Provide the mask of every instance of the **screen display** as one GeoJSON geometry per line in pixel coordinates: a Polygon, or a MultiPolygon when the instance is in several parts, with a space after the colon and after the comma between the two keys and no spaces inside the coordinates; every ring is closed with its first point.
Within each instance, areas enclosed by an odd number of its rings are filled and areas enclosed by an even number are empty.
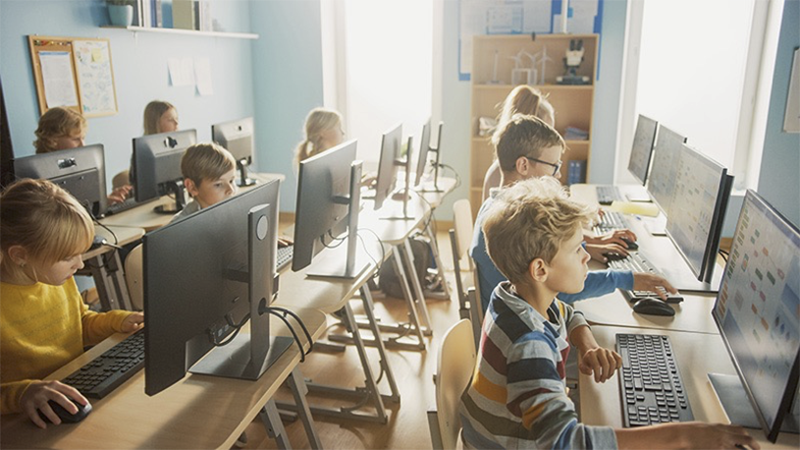
{"type": "Polygon", "coordinates": [[[800,250],[800,232],[790,225],[765,202],[752,192],[748,190],[734,236],[731,251],[715,306],[712,313],[734,360],[735,365],[757,412],[771,429],[780,411],[780,406],[789,382],[792,367],[800,349],[800,250]]]}
{"type": "Polygon", "coordinates": [[[649,181],[647,187],[648,191],[653,199],[665,215],[670,216],[669,210],[671,205],[673,193],[673,187],[677,169],[677,164],[682,146],[685,141],[685,138],[668,128],[661,125],[659,129],[654,152],[652,168],[649,175],[649,181]]]}
{"type": "Polygon", "coordinates": [[[629,172],[639,181],[644,184],[647,178],[648,171],[657,129],[657,122],[645,116],[639,115],[633,141],[628,168],[629,172]]]}

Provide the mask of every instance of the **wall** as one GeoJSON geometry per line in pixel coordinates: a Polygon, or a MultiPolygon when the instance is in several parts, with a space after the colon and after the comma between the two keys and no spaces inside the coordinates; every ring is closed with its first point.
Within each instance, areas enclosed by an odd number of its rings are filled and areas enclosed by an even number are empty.
{"type": "MultiPolygon", "coordinates": [[[[128,32],[124,30],[99,28],[108,23],[106,5],[102,0],[27,1],[15,0],[1,0],[0,5],[0,69],[15,156],[23,156],[35,153],[32,144],[39,114],[27,40],[29,34],[72,37],[106,38],[110,39],[119,113],[112,116],[88,119],[87,143],[102,143],[105,147],[108,184],[117,172],[128,168],[131,151],[131,139],[142,134],[142,116],[145,105],[152,99],[168,100],[178,108],[181,129],[197,128],[199,140],[210,141],[210,124],[254,115],[252,40],[128,32]],[[169,83],[167,59],[172,57],[207,57],[211,59],[214,96],[199,97],[194,87],[172,87],[169,83]]],[[[249,31],[250,2],[217,0],[212,3],[212,13],[227,31],[249,31]]]]}

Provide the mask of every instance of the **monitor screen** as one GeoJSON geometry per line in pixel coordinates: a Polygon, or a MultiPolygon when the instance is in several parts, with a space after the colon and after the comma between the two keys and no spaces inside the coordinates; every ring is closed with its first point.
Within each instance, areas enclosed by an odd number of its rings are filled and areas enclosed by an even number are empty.
{"type": "Polygon", "coordinates": [[[229,365],[209,374],[240,378],[255,379],[263,362],[258,355],[267,354],[261,345],[268,344],[269,321],[268,314],[259,314],[272,298],[277,242],[279,179],[271,181],[206,208],[188,217],[146,234],[143,239],[144,300],[145,324],[145,392],[152,396],[183,378],[186,372],[210,351],[214,349],[200,364],[217,360],[229,360],[229,365]],[[231,336],[237,326],[250,319],[250,334],[239,333],[229,345],[220,344],[231,336]],[[252,232],[254,223],[260,231],[252,232]],[[249,339],[252,335],[254,344],[251,348],[249,339]]]}
{"type": "Polygon", "coordinates": [[[800,231],[755,192],[747,190],[733,238],[730,254],[712,314],[733,362],[741,382],[765,433],[774,442],[782,421],[790,408],[797,388],[800,349],[800,231]]]}
{"type": "Polygon", "coordinates": [[[727,173],[727,169],[714,161],[682,143],[679,157],[674,161],[675,177],[672,181],[673,198],[671,205],[666,228],[667,233],[698,279],[709,281],[715,265],[721,229],[732,185],[732,177],[727,173]]]}
{"type": "Polygon", "coordinates": [[[656,121],[645,116],[639,115],[635,132],[629,161],[628,170],[643,186],[646,182],[658,125],[656,121]]]}
{"type": "Polygon", "coordinates": [[[669,209],[672,201],[674,182],[677,168],[677,164],[682,146],[687,139],[663,125],[659,125],[654,152],[652,167],[649,174],[647,189],[653,200],[667,217],[670,213],[669,209]]]}
{"type": "Polygon", "coordinates": [[[422,179],[427,162],[427,155],[430,145],[431,123],[430,117],[423,126],[420,141],[420,150],[418,155],[415,181],[414,186],[418,186],[422,181],[422,179]]]}
{"type": "Polygon", "coordinates": [[[197,142],[195,129],[192,129],[144,136],[133,139],[133,161],[135,174],[134,187],[136,201],[141,202],[159,197],[172,192],[176,197],[176,209],[180,209],[178,202],[183,202],[183,179],[180,164],[185,149],[197,142]]]}
{"type": "Polygon", "coordinates": [[[351,167],[356,157],[357,141],[350,140],[300,162],[299,167],[298,187],[294,236],[294,249],[292,263],[292,271],[298,271],[310,265],[315,255],[327,246],[335,245],[334,240],[348,230],[350,210],[349,197],[351,193],[351,167]]]}
{"type": "Polygon", "coordinates": [[[374,208],[379,210],[385,200],[390,194],[394,187],[396,175],[396,166],[395,162],[401,157],[402,139],[402,124],[399,123],[383,133],[377,178],[375,186],[375,193],[374,208]]]}
{"type": "Polygon", "coordinates": [[[94,218],[104,215],[107,206],[106,185],[104,161],[104,147],[100,144],[88,146],[17,158],[12,161],[16,179],[30,178],[35,179],[47,179],[63,188],[79,201],[94,218]]]}
{"type": "Polygon", "coordinates": [[[247,178],[247,167],[253,163],[254,151],[254,126],[252,117],[248,117],[243,119],[222,123],[212,125],[212,140],[225,148],[231,153],[237,163],[237,168],[240,173],[240,179],[238,184],[241,186],[252,185],[253,182],[247,178]]]}

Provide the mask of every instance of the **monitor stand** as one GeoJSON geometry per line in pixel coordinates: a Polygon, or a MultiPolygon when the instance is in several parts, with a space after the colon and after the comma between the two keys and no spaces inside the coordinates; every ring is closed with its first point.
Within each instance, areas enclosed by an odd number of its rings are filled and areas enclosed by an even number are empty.
{"type": "Polygon", "coordinates": [[[223,347],[216,348],[193,366],[189,371],[194,374],[199,374],[231,378],[257,380],[293,343],[293,338],[280,336],[269,336],[269,348],[262,371],[260,361],[258,369],[253,365],[251,356],[250,345],[251,338],[250,334],[240,333],[233,341],[223,347]]]}
{"type": "Polygon", "coordinates": [[[718,293],[724,269],[716,266],[710,283],[698,280],[685,262],[681,261],[681,264],[671,267],[659,267],[664,277],[668,279],[675,288],[682,292],[695,293],[718,293]]]}
{"type": "Polygon", "coordinates": [[[237,167],[240,173],[240,179],[236,181],[238,186],[241,187],[253,186],[253,185],[257,184],[257,181],[248,177],[248,169],[247,171],[248,164],[245,163],[246,159],[237,161],[237,167]]]}
{"type": "MultiPolygon", "coordinates": [[[[716,394],[731,423],[748,428],[760,429],[762,427],[755,413],[738,376],[725,374],[711,373],[707,374],[714,388],[716,394]]],[[[780,430],[782,432],[796,434],[799,432],[798,420],[797,416],[790,413],[785,415],[780,430]]],[[[794,407],[797,408],[797,398],[794,407]]]]}
{"type": "Polygon", "coordinates": [[[666,217],[662,214],[656,217],[651,219],[648,218],[644,225],[645,229],[653,236],[666,236],[666,217]]]}
{"type": "Polygon", "coordinates": [[[169,215],[173,215],[181,211],[186,206],[184,186],[183,181],[173,181],[168,183],[168,191],[173,193],[176,202],[172,205],[162,205],[154,207],[154,211],[159,214],[169,215]]]}
{"type": "Polygon", "coordinates": [[[648,203],[653,202],[651,198],[644,187],[640,185],[632,185],[624,190],[624,196],[627,200],[631,202],[648,203]]]}

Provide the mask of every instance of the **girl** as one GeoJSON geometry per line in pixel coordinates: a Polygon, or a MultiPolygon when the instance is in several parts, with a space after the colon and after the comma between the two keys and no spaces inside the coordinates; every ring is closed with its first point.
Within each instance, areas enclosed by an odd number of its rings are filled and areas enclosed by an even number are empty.
{"type": "Polygon", "coordinates": [[[35,132],[37,138],[33,143],[36,149],[36,154],[48,153],[59,150],[83,147],[87,129],[87,123],[84,117],[80,114],[71,109],[60,107],[53,107],[40,117],[38,127],[35,132]]]}
{"type": "Polygon", "coordinates": [[[299,162],[337,145],[343,142],[344,138],[343,123],[341,115],[336,111],[324,108],[314,108],[308,115],[305,122],[305,138],[298,146],[295,152],[294,163],[295,172],[298,170],[299,162]]]}
{"type": "Polygon", "coordinates": [[[144,135],[148,135],[176,131],[178,130],[178,115],[177,110],[173,105],[166,101],[154,100],[147,105],[144,111],[144,135]]]}
{"type": "Polygon", "coordinates": [[[39,427],[46,428],[45,422],[39,415],[40,411],[56,426],[62,422],[47,402],[52,399],[73,414],[79,410],[69,399],[85,406],[89,402],[74,388],[57,381],[42,381],[44,377],[80,355],[84,347],[96,344],[116,332],[133,332],[142,326],[144,314],[130,311],[91,312],[83,302],[73,278],[74,273],[84,266],[81,255],[89,249],[95,232],[91,219],[83,207],[65,191],[49,181],[25,179],[12,185],[0,198],[0,297],[0,359],[4,362],[1,374],[0,414],[24,413],[39,427]]]}

